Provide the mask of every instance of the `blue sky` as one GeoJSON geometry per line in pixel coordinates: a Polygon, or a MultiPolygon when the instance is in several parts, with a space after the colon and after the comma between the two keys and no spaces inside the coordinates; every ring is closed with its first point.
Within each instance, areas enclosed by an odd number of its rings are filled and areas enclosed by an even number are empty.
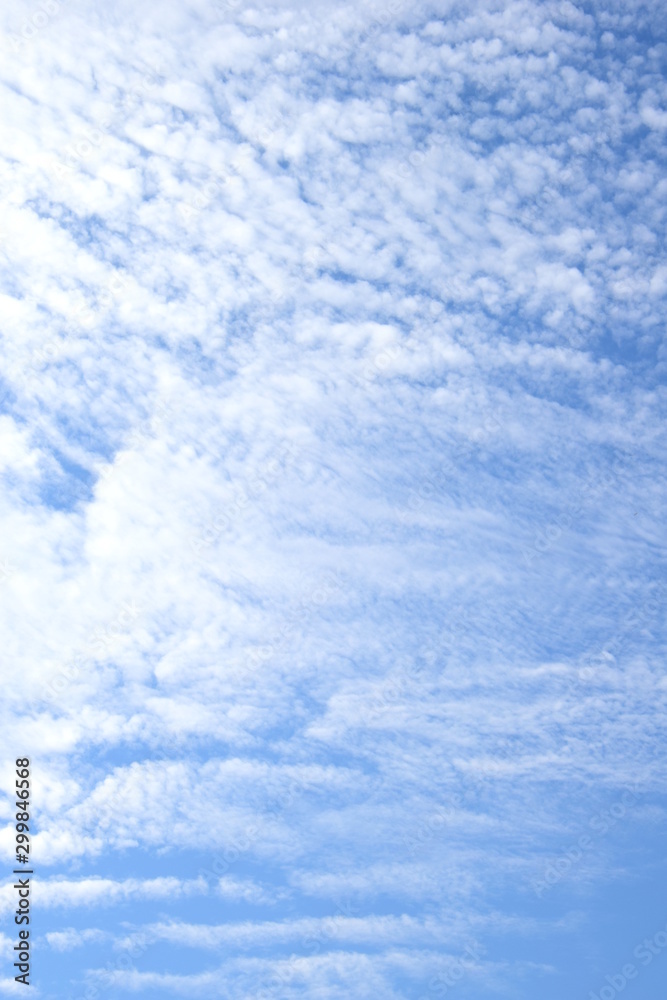
{"type": "Polygon", "coordinates": [[[1,624],[4,647],[0,850],[4,859],[1,995],[21,994],[12,972],[13,758],[32,758],[35,853],[33,995],[48,1000],[159,998],[414,1000],[511,998],[656,1000],[667,978],[665,822],[665,385],[667,38],[658,2],[378,3],[122,2],[42,0],[3,7],[0,326],[1,624]]]}

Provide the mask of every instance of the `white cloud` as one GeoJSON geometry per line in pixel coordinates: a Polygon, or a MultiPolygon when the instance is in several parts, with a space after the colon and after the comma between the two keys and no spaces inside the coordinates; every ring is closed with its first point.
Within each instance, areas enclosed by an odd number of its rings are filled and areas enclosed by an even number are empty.
{"type": "MultiPolygon", "coordinates": [[[[7,762],[23,751],[32,757],[36,863],[59,874],[35,882],[36,903],[45,908],[125,902],[155,907],[150,927],[190,926],[188,899],[213,907],[272,907],[272,934],[282,941],[284,907],[316,905],[343,892],[399,909],[454,906],[464,928],[473,926],[491,891],[529,882],[536,865],[635,773],[656,796],[664,789],[655,751],[664,686],[660,602],[619,635],[618,621],[657,598],[664,495],[664,143],[665,93],[660,44],[647,41],[651,10],[613,3],[593,16],[569,3],[349,5],[179,2],[101,7],[55,0],[45,18],[7,7],[0,15],[7,50],[1,117],[12,147],[0,164],[5,200],[0,218],[2,345],[0,623],[6,660],[1,741],[7,762]],[[156,878],[126,878],[118,869],[140,856],[156,878]],[[239,855],[232,873],[213,868],[227,849],[239,855]]],[[[304,966],[301,987],[316,995],[391,996],[398,974],[350,952],[304,966]]],[[[212,992],[215,973],[192,978],[147,969],[127,975],[123,988],[212,992]]],[[[13,855],[12,801],[2,802],[1,852],[13,855]]],[[[61,928],[45,931],[55,950],[94,940],[61,928]]],[[[414,954],[430,950],[426,922],[411,913],[414,954]]],[[[611,843],[573,877],[581,887],[614,851],[611,843]]],[[[212,935],[253,935],[243,915],[212,935]]]]}
{"type": "MultiPolygon", "coordinates": [[[[100,905],[106,906],[130,899],[171,899],[187,896],[204,894],[207,890],[205,881],[201,879],[182,880],[172,877],[160,877],[152,879],[127,879],[119,881],[97,877],[72,880],[57,878],[35,881],[32,887],[35,905],[44,908],[100,905]]],[[[0,889],[0,908],[7,914],[15,904],[15,890],[11,886],[0,889]]]]}
{"type": "Polygon", "coordinates": [[[49,947],[58,952],[67,952],[84,946],[91,943],[97,943],[105,941],[108,937],[108,934],[98,929],[85,929],[80,931],[74,928],[68,928],[61,931],[46,932],[45,937],[49,947]]]}

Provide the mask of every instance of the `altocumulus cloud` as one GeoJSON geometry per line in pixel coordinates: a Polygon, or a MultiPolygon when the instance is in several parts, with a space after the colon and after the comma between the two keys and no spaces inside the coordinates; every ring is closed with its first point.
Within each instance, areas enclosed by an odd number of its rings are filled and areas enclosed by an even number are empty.
{"type": "MultiPolygon", "coordinates": [[[[585,995],[618,970],[613,941],[639,939],[627,914],[639,907],[649,939],[665,924],[655,913],[658,832],[664,820],[664,538],[667,42],[659,3],[536,0],[367,4],[180,0],[97,6],[86,0],[3,7],[1,210],[0,614],[5,654],[2,707],[3,796],[10,790],[12,758],[27,752],[33,760],[39,949],[33,972],[40,997],[103,996],[432,998],[449,991],[477,1000],[499,990],[548,998],[585,995]],[[533,885],[629,786],[638,801],[541,899],[533,885]]],[[[13,851],[12,800],[4,798],[0,846],[8,871],[13,851]]],[[[2,993],[14,990],[9,943],[2,939],[2,993]]]]}

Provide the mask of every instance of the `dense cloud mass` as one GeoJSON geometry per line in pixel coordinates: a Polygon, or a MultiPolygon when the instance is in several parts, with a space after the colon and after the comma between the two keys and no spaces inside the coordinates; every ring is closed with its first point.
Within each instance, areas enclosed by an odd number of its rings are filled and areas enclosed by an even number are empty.
{"type": "MultiPolygon", "coordinates": [[[[32,758],[35,819],[35,996],[55,1000],[103,997],[370,1000],[598,995],[644,938],[664,928],[664,870],[658,846],[665,805],[665,344],[667,180],[667,31],[659,3],[524,0],[369,4],[178,0],[93,5],[89,0],[40,0],[1,11],[3,159],[0,418],[3,819],[0,843],[8,874],[13,854],[13,758],[32,758]]],[[[0,909],[6,916],[0,993],[14,995],[12,888],[0,888],[0,909]]],[[[658,953],[632,995],[650,997],[658,953]]]]}

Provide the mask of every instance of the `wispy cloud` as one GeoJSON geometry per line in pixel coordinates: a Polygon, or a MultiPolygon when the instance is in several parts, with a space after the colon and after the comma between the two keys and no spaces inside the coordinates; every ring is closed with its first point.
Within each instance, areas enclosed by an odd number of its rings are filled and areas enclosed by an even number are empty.
{"type": "MultiPolygon", "coordinates": [[[[41,0],[32,10],[3,10],[2,120],[11,141],[0,160],[2,285],[0,624],[5,655],[1,740],[8,763],[21,751],[33,758],[37,905],[47,945],[37,987],[55,998],[84,993],[112,960],[106,988],[118,995],[370,997],[436,997],[470,944],[480,955],[457,989],[474,999],[501,989],[553,998],[588,991],[589,974],[561,944],[590,934],[599,991],[633,906],[617,904],[657,861],[655,841],[664,819],[664,498],[665,115],[664,34],[658,5],[615,1],[602,10],[548,2],[373,4],[175,0],[114,6],[41,0]],[[591,850],[578,845],[592,818],[612,809],[629,786],[639,801],[591,850]],[[570,919],[591,892],[621,911],[614,935],[570,919]],[[114,965],[113,944],[136,934],[147,944],[132,968],[114,965]],[[558,928],[560,956],[524,946],[528,926],[536,940],[558,928]],[[572,865],[541,897],[531,885],[564,860],[572,865]],[[245,949],[218,969],[210,964],[221,947],[245,949]]],[[[5,764],[0,851],[11,857],[11,772],[5,764]]]]}

